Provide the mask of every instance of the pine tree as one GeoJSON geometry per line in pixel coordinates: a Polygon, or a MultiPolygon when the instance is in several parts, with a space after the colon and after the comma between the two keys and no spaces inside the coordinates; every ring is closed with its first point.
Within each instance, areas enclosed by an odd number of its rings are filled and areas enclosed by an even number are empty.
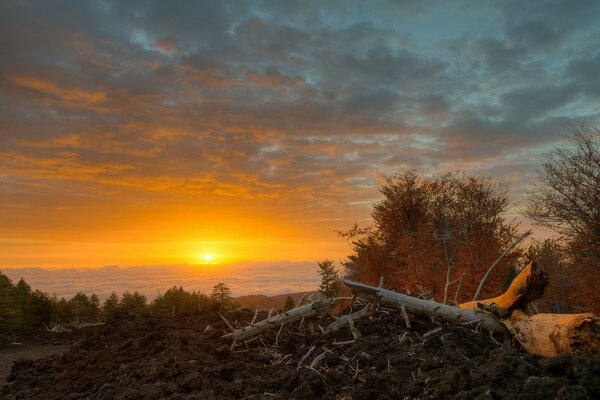
{"type": "Polygon", "coordinates": [[[14,285],[8,277],[0,272],[0,327],[7,330],[17,326],[21,316],[20,313],[19,304],[14,285]]]}
{"type": "Polygon", "coordinates": [[[120,304],[120,308],[125,311],[133,315],[138,315],[143,314],[146,310],[147,304],[147,300],[145,296],[136,291],[132,293],[127,291],[122,294],[120,304]]]}
{"type": "Polygon", "coordinates": [[[318,263],[319,269],[319,274],[321,277],[321,283],[319,287],[319,291],[327,298],[332,298],[336,297],[340,289],[341,285],[340,278],[338,272],[335,268],[333,261],[330,260],[326,260],[318,263]]]}
{"type": "Polygon", "coordinates": [[[293,299],[290,295],[288,295],[284,304],[283,309],[284,311],[288,311],[294,308],[295,307],[295,303],[293,299]]]}
{"type": "Polygon", "coordinates": [[[234,300],[231,295],[231,291],[228,286],[224,283],[219,283],[213,287],[212,292],[210,298],[213,302],[219,305],[219,308],[227,310],[230,309],[234,309],[238,307],[238,304],[234,300]]]}
{"type": "Polygon", "coordinates": [[[118,295],[114,291],[105,301],[102,308],[102,312],[105,320],[110,321],[114,319],[119,310],[120,300],[118,295]]]}
{"type": "Polygon", "coordinates": [[[98,296],[94,293],[90,296],[91,312],[91,316],[93,321],[98,321],[100,316],[100,300],[98,296]]]}

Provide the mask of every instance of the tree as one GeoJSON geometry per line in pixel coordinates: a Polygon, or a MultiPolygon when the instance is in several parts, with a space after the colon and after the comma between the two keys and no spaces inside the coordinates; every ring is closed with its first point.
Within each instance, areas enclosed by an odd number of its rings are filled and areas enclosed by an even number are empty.
{"type": "Polygon", "coordinates": [[[326,260],[322,262],[318,262],[319,270],[318,272],[321,277],[321,283],[319,287],[319,292],[323,294],[327,298],[333,298],[337,296],[339,292],[341,287],[341,283],[340,278],[338,272],[335,267],[333,261],[329,260],[326,260]]]}
{"type": "Polygon", "coordinates": [[[21,319],[21,316],[18,299],[14,284],[12,282],[8,277],[0,272],[0,326],[5,330],[12,329],[18,325],[21,319]]]}
{"type": "Polygon", "coordinates": [[[230,309],[236,309],[239,305],[235,301],[231,295],[231,291],[229,287],[224,283],[219,283],[214,286],[211,293],[210,298],[213,302],[219,305],[219,308],[227,310],[230,309]]]}
{"type": "Polygon", "coordinates": [[[571,278],[576,279],[578,283],[574,289],[579,308],[600,313],[600,291],[597,290],[600,280],[598,272],[600,268],[600,130],[582,126],[572,127],[568,145],[557,147],[547,154],[539,175],[539,181],[528,194],[529,204],[524,214],[540,225],[551,229],[558,233],[566,245],[569,258],[569,269],[571,278]]]}
{"type": "Polygon", "coordinates": [[[109,297],[105,301],[102,307],[102,312],[103,316],[106,321],[113,321],[119,311],[120,307],[120,300],[118,295],[113,291],[109,297]]]}
{"type": "Polygon", "coordinates": [[[283,307],[283,311],[288,311],[294,308],[295,307],[295,303],[293,299],[289,294],[286,299],[283,307]]]}
{"type": "Polygon", "coordinates": [[[182,286],[174,286],[158,297],[152,302],[151,309],[157,313],[172,313],[173,311],[177,314],[185,312],[190,312],[199,310],[208,309],[211,304],[211,300],[206,295],[196,292],[197,291],[189,292],[185,291],[182,286]]]}
{"type": "MultiPolygon", "coordinates": [[[[339,233],[350,240],[354,252],[344,264],[346,276],[376,285],[382,275],[387,286],[426,294],[441,301],[445,294],[450,295],[447,282],[458,282],[458,278],[463,275],[462,288],[457,300],[462,301],[472,298],[476,288],[489,267],[507,247],[516,234],[516,225],[506,222],[503,216],[508,207],[508,197],[505,183],[457,172],[430,177],[420,176],[414,169],[385,178],[385,184],[379,189],[383,196],[382,200],[375,203],[372,210],[373,226],[360,229],[356,226],[349,231],[339,233]]],[[[519,256],[518,248],[501,260],[489,277],[483,291],[483,297],[492,297],[501,290],[504,278],[519,256]]]]}
{"type": "Polygon", "coordinates": [[[548,227],[568,237],[587,236],[598,239],[600,235],[600,130],[594,130],[584,127],[574,127],[569,138],[570,146],[562,146],[554,148],[551,152],[546,155],[546,159],[539,174],[539,182],[528,195],[529,205],[524,214],[540,225],[548,227]]]}
{"type": "Polygon", "coordinates": [[[136,291],[132,293],[125,291],[121,297],[120,304],[120,309],[132,315],[141,315],[147,311],[147,298],[142,294],[136,291]]]}

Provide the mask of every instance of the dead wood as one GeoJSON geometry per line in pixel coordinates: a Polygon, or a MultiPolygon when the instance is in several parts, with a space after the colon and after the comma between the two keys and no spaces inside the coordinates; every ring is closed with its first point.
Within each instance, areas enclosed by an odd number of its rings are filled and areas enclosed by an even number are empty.
{"type": "Polygon", "coordinates": [[[479,285],[473,298],[473,301],[477,300],[486,281],[489,276],[493,270],[496,266],[505,256],[509,254],[512,249],[525,238],[533,232],[530,230],[524,233],[515,239],[507,248],[494,262],[489,268],[486,273],[481,280],[479,285]]]}
{"type": "Polygon", "coordinates": [[[359,310],[351,314],[341,316],[327,327],[326,332],[331,333],[337,331],[349,325],[351,320],[354,321],[367,317],[371,314],[370,310],[370,306],[369,304],[359,310]]]}
{"type": "Polygon", "coordinates": [[[481,321],[481,327],[492,332],[501,333],[507,332],[507,328],[499,321],[485,312],[475,309],[464,309],[443,304],[430,300],[421,299],[384,289],[371,286],[348,280],[342,280],[353,292],[357,296],[379,303],[384,306],[388,307],[401,311],[404,305],[407,312],[414,314],[445,321],[459,323],[474,321],[481,321]]]}
{"type": "Polygon", "coordinates": [[[516,276],[505,293],[497,297],[489,299],[473,301],[460,304],[459,307],[463,309],[477,309],[479,304],[485,306],[490,306],[494,305],[499,309],[500,313],[506,314],[515,309],[521,308],[527,304],[543,296],[544,290],[548,283],[548,276],[536,262],[532,262],[516,276]]]}
{"type": "Polygon", "coordinates": [[[579,314],[538,314],[530,317],[519,310],[514,310],[509,319],[504,320],[505,324],[524,349],[528,352],[548,357],[579,351],[589,352],[595,354],[600,354],[600,318],[596,317],[589,313],[579,314]]]}
{"type": "Polygon", "coordinates": [[[284,324],[289,324],[304,318],[307,319],[329,311],[334,304],[339,300],[337,299],[328,299],[326,300],[319,300],[309,304],[292,309],[286,312],[271,316],[266,319],[245,327],[235,330],[223,336],[223,338],[238,341],[258,335],[268,330],[278,328],[284,324]]]}

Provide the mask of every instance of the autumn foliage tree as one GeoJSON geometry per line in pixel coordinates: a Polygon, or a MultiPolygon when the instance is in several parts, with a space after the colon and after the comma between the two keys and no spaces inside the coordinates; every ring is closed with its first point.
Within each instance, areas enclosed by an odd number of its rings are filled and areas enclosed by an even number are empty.
{"type": "MultiPolygon", "coordinates": [[[[381,201],[375,203],[372,210],[373,226],[363,229],[356,227],[340,234],[351,240],[353,253],[345,264],[347,277],[374,284],[383,276],[387,287],[425,294],[440,301],[447,300],[465,301],[471,299],[483,275],[516,235],[516,226],[506,222],[503,215],[509,204],[505,185],[487,178],[468,175],[463,173],[450,173],[433,177],[420,176],[414,169],[387,178],[380,190],[384,197],[381,201]],[[456,296],[460,276],[462,289],[456,296]],[[447,281],[453,281],[449,295],[447,281]]],[[[482,297],[491,297],[501,290],[503,280],[519,255],[519,251],[514,251],[502,260],[493,271],[484,288],[482,297]]]]}
{"type": "Polygon", "coordinates": [[[529,206],[524,214],[540,225],[550,228],[559,234],[564,244],[568,260],[568,273],[565,277],[565,284],[576,281],[571,290],[574,300],[571,305],[575,312],[583,310],[600,313],[600,275],[600,130],[582,126],[573,128],[567,145],[557,147],[548,154],[539,174],[539,182],[529,194],[529,206]]]}

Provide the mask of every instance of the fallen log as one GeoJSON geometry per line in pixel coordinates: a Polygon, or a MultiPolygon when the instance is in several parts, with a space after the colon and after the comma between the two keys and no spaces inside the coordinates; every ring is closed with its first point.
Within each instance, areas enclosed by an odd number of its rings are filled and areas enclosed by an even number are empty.
{"type": "Polygon", "coordinates": [[[402,311],[402,306],[410,313],[440,320],[457,323],[479,322],[482,328],[494,333],[505,333],[509,331],[502,323],[487,313],[476,309],[465,309],[443,304],[430,300],[421,299],[381,288],[371,286],[348,280],[343,280],[343,283],[350,288],[355,295],[382,304],[380,305],[402,311]]]}
{"type": "Polygon", "coordinates": [[[328,299],[324,300],[319,300],[309,304],[294,308],[286,312],[271,316],[266,319],[245,327],[240,328],[222,336],[225,339],[230,339],[236,342],[258,335],[270,329],[278,328],[284,324],[290,324],[303,318],[308,319],[330,310],[333,305],[335,305],[338,299],[328,299]]]}
{"type": "Polygon", "coordinates": [[[508,319],[503,321],[510,331],[526,351],[548,357],[552,357],[572,352],[581,351],[600,354],[600,319],[589,313],[577,314],[537,314],[530,317],[519,310],[515,310],[508,319]]]}
{"type": "Polygon", "coordinates": [[[506,292],[497,297],[483,300],[479,300],[463,303],[458,306],[463,309],[476,309],[481,308],[478,304],[491,307],[495,306],[500,316],[507,316],[512,310],[520,308],[531,302],[541,298],[548,283],[548,276],[536,262],[531,262],[528,266],[521,271],[513,280],[506,292]]]}

